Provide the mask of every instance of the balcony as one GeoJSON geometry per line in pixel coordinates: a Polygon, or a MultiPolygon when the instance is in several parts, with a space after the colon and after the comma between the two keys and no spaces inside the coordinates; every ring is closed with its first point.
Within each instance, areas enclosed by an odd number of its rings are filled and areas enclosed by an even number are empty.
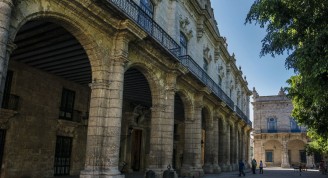
{"type": "MultiPolygon", "coordinates": [[[[178,61],[184,66],[189,69],[192,74],[205,85],[221,100],[226,103],[229,108],[234,111],[234,103],[223,91],[199,65],[188,55],[180,56],[180,50],[181,48],[177,42],[172,38],[144,11],[142,9],[138,4],[131,0],[102,0],[114,7],[128,18],[133,21],[141,28],[169,54],[173,58],[178,61]]],[[[241,114],[242,112],[240,109],[237,114],[251,126],[252,122],[249,120],[245,114],[241,114]]]]}
{"type": "Polygon", "coordinates": [[[255,133],[304,133],[308,130],[305,128],[294,129],[288,128],[283,128],[281,129],[263,129],[255,131],[255,133]]]}

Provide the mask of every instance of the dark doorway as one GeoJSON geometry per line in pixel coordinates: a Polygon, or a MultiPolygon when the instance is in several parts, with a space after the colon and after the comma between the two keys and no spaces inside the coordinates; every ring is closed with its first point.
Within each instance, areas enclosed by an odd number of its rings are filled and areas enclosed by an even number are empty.
{"type": "Polygon", "coordinates": [[[142,135],[142,130],[133,130],[132,137],[132,155],[132,161],[131,159],[132,167],[133,171],[140,171],[141,165],[140,167],[141,153],[142,135]]]}
{"type": "MultiPolygon", "coordinates": [[[[4,150],[5,140],[6,134],[6,130],[4,129],[0,129],[0,167],[2,167],[2,161],[4,150]]],[[[1,173],[1,168],[0,171],[1,173]]]]}
{"type": "Polygon", "coordinates": [[[54,170],[54,175],[57,176],[65,175],[69,175],[70,171],[71,154],[72,146],[72,139],[71,137],[57,136],[56,145],[55,155],[54,170]]]}

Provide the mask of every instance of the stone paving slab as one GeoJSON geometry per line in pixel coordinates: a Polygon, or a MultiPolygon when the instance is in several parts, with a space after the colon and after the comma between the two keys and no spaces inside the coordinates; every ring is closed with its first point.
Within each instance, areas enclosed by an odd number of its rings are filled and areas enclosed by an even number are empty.
{"type": "MultiPolygon", "coordinates": [[[[306,171],[300,172],[297,170],[292,169],[274,168],[264,168],[264,174],[258,174],[259,170],[257,168],[256,173],[257,174],[252,174],[250,170],[246,170],[245,172],[246,174],[245,178],[290,178],[294,177],[307,178],[328,178],[328,175],[323,175],[317,170],[309,169],[306,171]]],[[[237,172],[224,172],[220,174],[207,174],[203,177],[205,178],[226,178],[239,177],[239,173],[237,172]]]]}

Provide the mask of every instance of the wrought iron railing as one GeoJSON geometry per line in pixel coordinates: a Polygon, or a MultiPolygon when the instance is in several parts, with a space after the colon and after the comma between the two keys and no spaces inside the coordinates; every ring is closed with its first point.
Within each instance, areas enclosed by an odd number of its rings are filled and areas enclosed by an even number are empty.
{"type": "Polygon", "coordinates": [[[200,80],[217,96],[223,101],[233,110],[234,106],[234,103],[223,91],[212,79],[189,55],[184,55],[186,56],[180,56],[180,60],[183,65],[189,69],[192,74],[193,74],[200,80]]]}
{"type": "Polygon", "coordinates": [[[4,95],[2,106],[2,108],[7,109],[8,109],[12,110],[17,111],[19,106],[19,101],[20,97],[16,95],[10,94],[6,95],[4,95]]]}
{"type": "Polygon", "coordinates": [[[248,118],[240,108],[236,105],[235,108],[235,112],[236,110],[237,116],[238,114],[240,118],[242,118],[246,123],[248,120],[248,118]]]}
{"type": "MultiPolygon", "coordinates": [[[[188,55],[184,56],[180,56],[180,52],[181,48],[180,45],[157,24],[148,13],[147,13],[137,4],[131,0],[104,0],[109,3],[122,13],[126,15],[127,17],[133,21],[143,29],[144,29],[146,33],[156,41],[170,54],[177,60],[181,62],[183,65],[189,69],[191,73],[208,87],[209,87],[214,94],[223,101],[225,102],[230,109],[234,110],[234,103],[223,91],[218,84],[216,84],[202,68],[188,55]]],[[[246,115],[243,115],[245,121],[250,125],[253,123],[248,119],[246,115]]]]}
{"type": "Polygon", "coordinates": [[[179,44],[174,41],[166,32],[166,31],[161,28],[140,6],[133,1],[131,0],[106,0],[109,2],[125,15],[135,22],[160,44],[170,53],[178,59],[178,58],[180,54],[180,48],[179,44]]]}
{"type": "Polygon", "coordinates": [[[288,128],[283,128],[279,129],[263,129],[255,131],[257,133],[303,133],[307,131],[307,129],[305,128],[294,129],[288,128]]]}

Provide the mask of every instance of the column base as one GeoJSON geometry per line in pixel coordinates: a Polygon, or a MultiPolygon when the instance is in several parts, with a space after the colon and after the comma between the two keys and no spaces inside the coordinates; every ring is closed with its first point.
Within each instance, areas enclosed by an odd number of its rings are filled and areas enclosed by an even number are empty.
{"type": "Polygon", "coordinates": [[[232,171],[234,171],[238,170],[238,164],[234,163],[230,165],[232,166],[231,167],[232,171]]]}
{"type": "Polygon", "coordinates": [[[213,165],[211,164],[205,164],[204,167],[204,171],[207,175],[208,172],[210,174],[214,172],[213,167],[213,165]]]}
{"type": "Polygon", "coordinates": [[[195,177],[193,178],[202,177],[204,174],[204,170],[201,168],[188,167],[185,167],[181,168],[181,175],[179,176],[188,177],[195,177]]]}
{"type": "Polygon", "coordinates": [[[231,172],[232,170],[232,169],[231,165],[225,164],[221,164],[220,167],[221,167],[221,171],[224,172],[231,172]]]}
{"type": "Polygon", "coordinates": [[[290,165],[285,163],[284,163],[280,165],[282,166],[280,167],[285,168],[290,168],[290,165]]]}
{"type": "Polygon", "coordinates": [[[213,164],[213,173],[221,173],[221,169],[219,165],[217,164],[213,164]]]}
{"type": "Polygon", "coordinates": [[[87,171],[83,170],[85,171],[81,171],[80,176],[80,178],[125,178],[125,175],[118,173],[115,171],[115,173],[111,173],[109,170],[109,172],[95,171],[87,171]]]}

